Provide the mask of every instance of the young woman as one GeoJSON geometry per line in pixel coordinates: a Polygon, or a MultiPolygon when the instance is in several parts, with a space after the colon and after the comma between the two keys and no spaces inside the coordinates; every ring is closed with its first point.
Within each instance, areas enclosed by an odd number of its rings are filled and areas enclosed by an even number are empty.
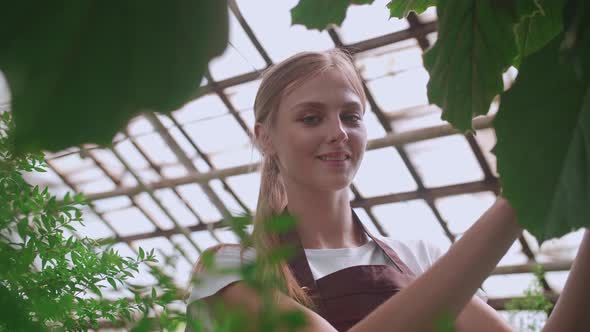
{"type": "MultiPolygon", "coordinates": [[[[300,249],[295,257],[274,268],[274,272],[286,282],[286,292],[278,292],[275,301],[281,309],[298,309],[304,312],[308,324],[303,331],[412,331],[431,330],[436,320],[444,315],[454,318],[456,331],[507,331],[511,329],[497,313],[474,293],[522,231],[508,202],[501,197],[444,256],[435,248],[421,241],[406,243],[372,234],[365,229],[351,208],[348,189],[361,163],[367,142],[367,132],[362,120],[365,110],[365,96],[361,80],[349,56],[338,49],[322,53],[308,52],[299,53],[272,67],[264,75],[254,104],[256,140],[263,154],[260,190],[253,231],[254,249],[223,245],[212,248],[218,267],[237,267],[245,261],[253,261],[258,253],[263,253],[284,244],[293,244],[300,249]],[[296,230],[282,236],[264,232],[262,222],[275,215],[288,212],[297,219],[296,230]]],[[[200,282],[192,286],[188,309],[189,316],[208,325],[211,317],[208,311],[217,300],[229,307],[240,307],[252,314],[252,330],[256,330],[256,315],[261,309],[261,298],[236,275],[209,275],[198,262],[195,273],[200,282]],[[198,312],[198,302],[205,304],[198,312]]],[[[557,308],[555,316],[581,319],[580,301],[589,302],[590,294],[580,280],[590,279],[590,256],[585,254],[577,258],[585,261],[565,288],[585,289],[586,299],[577,292],[557,308]]],[[[582,247],[587,248],[590,235],[586,234],[582,247]]],[[[588,327],[587,322],[576,321],[582,326],[588,327]]]]}

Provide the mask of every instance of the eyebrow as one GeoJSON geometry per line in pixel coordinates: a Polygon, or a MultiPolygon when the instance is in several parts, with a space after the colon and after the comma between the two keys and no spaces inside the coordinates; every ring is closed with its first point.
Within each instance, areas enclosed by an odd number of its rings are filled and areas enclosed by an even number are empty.
{"type": "MultiPolygon", "coordinates": [[[[310,108],[317,109],[324,109],[326,108],[326,104],[319,102],[302,102],[292,107],[292,109],[297,110],[310,108]]],[[[352,109],[350,108],[358,109],[362,109],[361,104],[355,101],[350,101],[350,102],[343,103],[341,107],[345,109],[352,109]]]]}

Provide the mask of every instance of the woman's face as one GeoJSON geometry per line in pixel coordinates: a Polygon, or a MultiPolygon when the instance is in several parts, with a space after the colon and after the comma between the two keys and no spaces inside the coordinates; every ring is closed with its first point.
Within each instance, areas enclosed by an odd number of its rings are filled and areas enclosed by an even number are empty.
{"type": "Polygon", "coordinates": [[[359,167],[366,147],[367,139],[366,127],[363,122],[363,106],[361,100],[343,75],[337,70],[331,69],[305,82],[282,97],[274,125],[270,129],[268,138],[272,151],[278,159],[280,171],[287,186],[302,186],[309,189],[331,191],[345,189],[351,182],[359,167]]]}

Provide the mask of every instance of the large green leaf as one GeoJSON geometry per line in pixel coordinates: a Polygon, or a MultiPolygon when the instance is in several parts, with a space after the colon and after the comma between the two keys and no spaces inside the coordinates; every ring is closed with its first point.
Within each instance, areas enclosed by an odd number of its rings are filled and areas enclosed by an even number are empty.
{"type": "Polygon", "coordinates": [[[58,149],[89,142],[108,145],[116,132],[124,127],[129,118],[142,111],[155,110],[164,112],[174,110],[188,101],[198,88],[208,61],[223,52],[228,42],[227,2],[222,0],[176,1],[101,1],[79,0],[75,1],[13,1],[0,7],[0,69],[6,75],[12,95],[12,108],[16,125],[16,140],[20,150],[58,149]]]}
{"type": "Polygon", "coordinates": [[[516,61],[518,65],[522,59],[540,49],[562,31],[564,2],[563,0],[538,0],[540,8],[529,15],[524,16],[516,29],[516,38],[519,49],[519,55],[516,61]]]}
{"type": "Polygon", "coordinates": [[[398,19],[404,18],[411,12],[415,12],[416,14],[420,14],[424,12],[428,7],[435,6],[437,2],[436,0],[391,0],[387,5],[390,11],[390,17],[400,18],[398,19]]]}
{"type": "Polygon", "coordinates": [[[345,18],[348,7],[352,4],[371,4],[375,0],[300,0],[298,4],[291,9],[291,13],[292,25],[299,24],[303,25],[309,29],[316,29],[321,31],[327,28],[330,24],[341,25],[345,18]]]}
{"type": "Polygon", "coordinates": [[[437,43],[423,56],[424,64],[430,75],[428,86],[429,102],[437,105],[443,109],[442,118],[448,121],[456,128],[462,131],[471,130],[472,116],[486,114],[493,98],[503,91],[502,73],[511,65],[517,53],[517,47],[514,35],[514,24],[517,19],[514,8],[499,4],[504,3],[494,0],[449,0],[440,2],[437,7],[439,32],[437,43]]]}
{"type": "Polygon", "coordinates": [[[497,144],[495,148],[504,196],[508,198],[515,209],[520,223],[541,241],[563,235],[577,228],[590,226],[590,131],[590,79],[582,79],[571,62],[565,62],[560,50],[563,35],[559,35],[548,45],[526,58],[521,67],[516,81],[512,88],[502,95],[502,102],[495,121],[497,144]]]}

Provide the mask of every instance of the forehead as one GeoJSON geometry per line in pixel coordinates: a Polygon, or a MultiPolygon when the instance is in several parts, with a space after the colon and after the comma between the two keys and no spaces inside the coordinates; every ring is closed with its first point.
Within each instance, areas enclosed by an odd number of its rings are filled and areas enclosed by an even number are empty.
{"type": "Polygon", "coordinates": [[[361,101],[354,89],[343,73],[335,69],[330,69],[320,74],[316,75],[302,83],[284,95],[281,99],[279,110],[288,111],[302,104],[323,104],[327,106],[338,106],[351,103],[356,102],[360,105],[361,101]]]}

